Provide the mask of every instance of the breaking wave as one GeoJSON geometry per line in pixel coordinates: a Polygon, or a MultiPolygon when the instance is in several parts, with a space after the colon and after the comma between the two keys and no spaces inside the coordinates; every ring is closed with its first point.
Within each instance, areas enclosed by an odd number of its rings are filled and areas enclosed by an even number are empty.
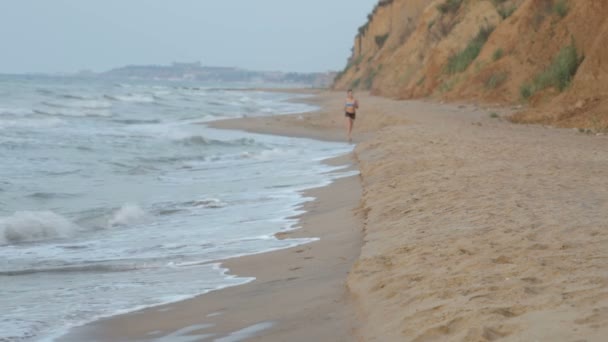
{"type": "Polygon", "coordinates": [[[125,204],[118,210],[114,214],[112,218],[108,222],[109,227],[120,226],[137,223],[142,221],[146,216],[146,214],[144,210],[138,206],[133,204],[125,204]]]}
{"type": "Polygon", "coordinates": [[[103,98],[113,101],[131,102],[142,103],[150,103],[155,102],[155,100],[154,96],[146,95],[142,94],[138,94],[116,95],[109,95],[105,94],[103,98]]]}
{"type": "Polygon", "coordinates": [[[107,117],[112,116],[112,113],[106,110],[101,109],[101,110],[69,108],[57,108],[54,110],[45,110],[35,109],[34,113],[42,115],[54,116],[75,117],[107,117]]]}
{"type": "Polygon", "coordinates": [[[254,139],[248,138],[243,138],[234,140],[222,141],[223,140],[210,139],[200,135],[196,135],[176,140],[176,142],[185,145],[190,146],[192,145],[209,146],[263,146],[254,139]]]}
{"type": "Polygon", "coordinates": [[[81,100],[58,102],[46,101],[42,102],[42,104],[48,107],[59,108],[71,108],[94,109],[106,109],[111,107],[113,105],[108,101],[104,101],[92,99],[81,99],[81,100]]]}
{"type": "Polygon", "coordinates": [[[136,264],[121,265],[109,264],[91,264],[89,265],[71,265],[42,268],[34,268],[4,271],[0,271],[0,276],[17,276],[40,273],[92,273],[125,272],[149,267],[140,266],[136,264]]]}
{"type": "Polygon", "coordinates": [[[21,211],[13,214],[12,216],[0,218],[0,244],[8,244],[39,241],[52,239],[65,238],[72,236],[79,231],[79,227],[64,217],[51,211],[21,211]]]}

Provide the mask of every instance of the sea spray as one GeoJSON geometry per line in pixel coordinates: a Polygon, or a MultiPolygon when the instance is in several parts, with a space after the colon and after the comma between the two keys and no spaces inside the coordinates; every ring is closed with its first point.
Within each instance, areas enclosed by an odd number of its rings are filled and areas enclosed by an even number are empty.
{"type": "Polygon", "coordinates": [[[79,230],[77,226],[64,217],[53,212],[49,211],[33,212],[35,211],[21,211],[13,214],[12,216],[0,218],[0,244],[9,244],[38,241],[61,238],[66,238],[75,234],[79,230]]]}
{"type": "Polygon", "coordinates": [[[122,226],[141,222],[145,219],[146,215],[145,211],[137,205],[133,204],[124,204],[120,209],[116,211],[112,217],[108,222],[108,227],[122,226]]]}

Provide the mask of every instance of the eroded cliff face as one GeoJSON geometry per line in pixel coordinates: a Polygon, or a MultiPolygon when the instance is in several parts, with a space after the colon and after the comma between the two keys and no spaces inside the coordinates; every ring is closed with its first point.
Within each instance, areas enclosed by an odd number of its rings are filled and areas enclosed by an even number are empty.
{"type": "Polygon", "coordinates": [[[336,79],[334,89],[369,89],[373,94],[402,99],[430,97],[452,100],[466,100],[492,103],[529,104],[528,109],[513,116],[514,121],[554,124],[560,126],[585,127],[597,131],[608,131],[608,1],[601,0],[381,0],[355,38],[353,53],[346,68],[336,79]]]}

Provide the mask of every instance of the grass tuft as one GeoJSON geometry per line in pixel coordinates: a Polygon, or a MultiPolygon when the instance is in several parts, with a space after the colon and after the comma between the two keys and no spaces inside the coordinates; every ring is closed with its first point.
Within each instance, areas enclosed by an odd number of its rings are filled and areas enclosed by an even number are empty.
{"type": "Polygon", "coordinates": [[[525,83],[520,89],[520,93],[525,100],[538,91],[551,87],[555,88],[561,92],[569,86],[583,58],[579,58],[575,44],[572,42],[571,44],[561,49],[552,62],[545,70],[535,77],[532,83],[525,83]]]}
{"type": "Polygon", "coordinates": [[[374,69],[369,72],[367,76],[364,80],[364,85],[365,89],[369,90],[372,88],[374,79],[378,74],[382,68],[383,65],[379,65],[377,69],[374,69]]]}
{"type": "Polygon", "coordinates": [[[507,79],[508,77],[507,73],[503,72],[493,74],[486,80],[485,85],[486,89],[494,89],[498,87],[504,83],[507,79]]]}
{"type": "Polygon", "coordinates": [[[455,13],[460,7],[463,1],[464,0],[446,0],[445,2],[437,6],[437,8],[440,12],[444,14],[451,13],[455,13]]]}
{"type": "Polygon", "coordinates": [[[493,61],[497,61],[503,57],[504,55],[504,50],[502,48],[497,48],[493,54],[493,61]]]}
{"type": "Polygon", "coordinates": [[[554,12],[558,14],[561,18],[563,18],[568,14],[569,10],[568,1],[566,0],[558,0],[555,4],[553,10],[554,8],[554,12]]]}
{"type": "Polygon", "coordinates": [[[527,100],[527,99],[531,97],[533,93],[532,85],[528,83],[524,83],[520,88],[520,94],[522,98],[527,100]]]}
{"type": "Polygon", "coordinates": [[[514,4],[513,6],[507,7],[502,7],[498,8],[498,12],[502,19],[504,20],[510,17],[517,9],[517,8],[514,4]]]}
{"type": "Polygon", "coordinates": [[[492,33],[495,27],[482,27],[476,36],[470,41],[465,49],[449,58],[446,70],[448,73],[453,74],[461,72],[467,69],[470,64],[476,59],[491,33],[492,33]]]}

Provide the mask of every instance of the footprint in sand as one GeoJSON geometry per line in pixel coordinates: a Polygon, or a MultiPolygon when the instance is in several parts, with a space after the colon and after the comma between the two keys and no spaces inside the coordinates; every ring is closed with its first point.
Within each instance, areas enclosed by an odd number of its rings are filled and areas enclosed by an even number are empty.
{"type": "Polygon", "coordinates": [[[513,263],[510,258],[509,258],[505,256],[501,256],[495,259],[492,259],[493,263],[500,264],[511,264],[513,263]]]}
{"type": "Polygon", "coordinates": [[[499,308],[493,310],[492,313],[495,314],[502,316],[506,318],[511,318],[519,316],[523,313],[522,310],[520,310],[513,308],[499,308]]]}
{"type": "Polygon", "coordinates": [[[489,341],[492,341],[503,338],[511,334],[509,333],[511,332],[503,332],[493,328],[487,327],[485,327],[483,331],[483,335],[482,336],[489,341]]]}
{"type": "Polygon", "coordinates": [[[522,278],[521,280],[527,283],[534,284],[539,284],[543,282],[537,278],[533,277],[524,277],[526,278],[522,278]]]}

